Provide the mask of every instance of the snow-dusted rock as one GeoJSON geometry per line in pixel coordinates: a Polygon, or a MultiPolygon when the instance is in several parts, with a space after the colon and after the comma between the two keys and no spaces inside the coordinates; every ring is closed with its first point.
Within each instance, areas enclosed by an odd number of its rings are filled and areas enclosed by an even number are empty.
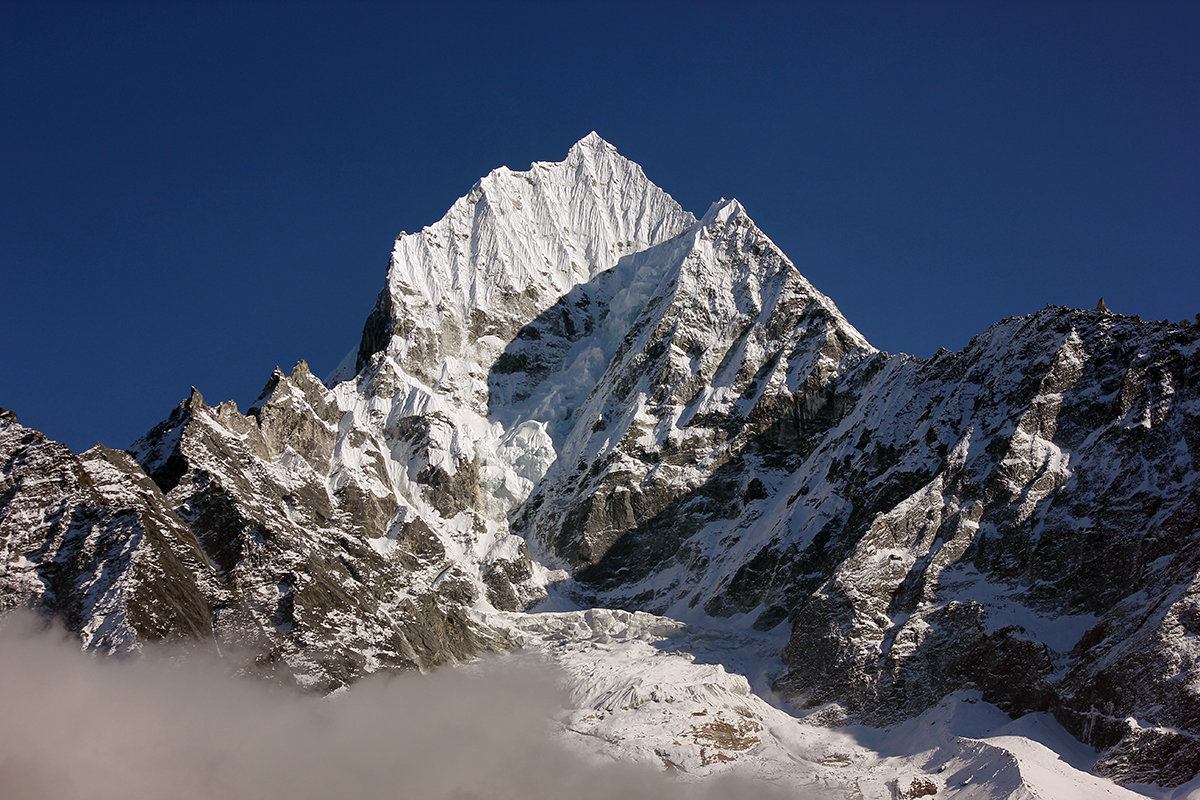
{"type": "Polygon", "coordinates": [[[139,649],[145,641],[212,639],[212,607],[225,599],[191,530],[171,508],[170,503],[127,454],[98,445],[78,457],[66,447],[20,425],[12,413],[0,409],[0,541],[4,544],[0,567],[0,609],[27,608],[56,616],[80,636],[83,646],[104,652],[121,653],[139,649]]]}
{"type": "Polygon", "coordinates": [[[381,460],[351,472],[336,458],[342,415],[335,396],[300,363],[288,377],[277,370],[246,416],[228,402],[211,409],[196,391],[166,419],[131,448],[192,530],[232,600],[213,610],[213,625],[221,642],[256,653],[264,669],[280,669],[303,684],[329,689],[382,669],[428,668],[502,646],[491,633],[470,622],[466,610],[477,594],[437,536],[384,488],[388,469],[381,460]]]}

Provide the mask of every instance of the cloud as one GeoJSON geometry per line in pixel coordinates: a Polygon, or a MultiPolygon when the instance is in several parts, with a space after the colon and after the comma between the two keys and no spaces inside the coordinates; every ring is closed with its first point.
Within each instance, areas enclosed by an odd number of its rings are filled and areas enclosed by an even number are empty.
{"type": "Polygon", "coordinates": [[[701,799],[789,797],[772,787],[731,778],[687,784],[649,766],[602,761],[568,750],[555,739],[553,720],[563,709],[556,678],[549,667],[505,660],[427,675],[378,675],[333,698],[319,698],[230,675],[226,666],[206,656],[165,651],[119,661],[80,653],[77,643],[24,616],[9,616],[0,622],[0,796],[10,800],[251,799],[404,798],[408,800],[528,800],[569,798],[573,800],[701,799]]]}

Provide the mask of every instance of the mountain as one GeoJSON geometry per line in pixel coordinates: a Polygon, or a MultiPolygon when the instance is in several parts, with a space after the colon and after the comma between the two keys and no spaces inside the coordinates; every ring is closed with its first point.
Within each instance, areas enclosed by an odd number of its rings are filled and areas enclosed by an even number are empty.
{"type": "MultiPolygon", "coordinates": [[[[326,692],[378,671],[434,667],[521,647],[549,652],[578,680],[579,728],[612,743],[630,708],[709,697],[715,728],[658,732],[660,747],[628,753],[701,774],[738,761],[770,764],[771,746],[841,786],[832,762],[797,755],[775,732],[780,724],[902,726],[920,718],[966,742],[954,708],[989,703],[1013,717],[1041,713],[1101,752],[1094,771],[1124,783],[1181,786],[1200,772],[1200,329],[1058,307],[997,323],[960,351],[922,359],[876,351],[733,200],[720,200],[697,220],[594,132],[571,148],[565,161],[490,172],[433,225],[395,240],[385,282],[358,343],[326,383],[301,362],[287,375],[278,369],[244,415],[230,401],[210,407],[197,391],[124,453],[99,447],[78,456],[4,415],[0,420],[0,533],[6,544],[0,608],[31,607],[60,618],[90,648],[123,653],[156,639],[185,639],[252,655],[251,670],[326,692]],[[680,665],[643,697],[646,664],[630,666],[596,695],[597,644],[618,639],[633,653],[668,640],[719,667],[704,679],[680,665]],[[792,705],[786,724],[759,698],[775,694],[792,705]]],[[[1000,795],[1036,793],[1026,776],[1000,795]]]]}

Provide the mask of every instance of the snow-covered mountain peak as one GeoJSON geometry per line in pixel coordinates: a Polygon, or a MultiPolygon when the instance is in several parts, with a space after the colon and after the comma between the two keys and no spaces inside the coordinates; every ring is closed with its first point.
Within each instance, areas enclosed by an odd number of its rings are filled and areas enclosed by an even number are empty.
{"type": "Polygon", "coordinates": [[[468,234],[483,250],[458,249],[454,266],[466,271],[452,274],[459,279],[475,277],[468,268],[478,266],[484,256],[543,256],[541,262],[504,258],[501,268],[486,273],[489,278],[518,280],[539,274],[563,280],[587,279],[609,267],[620,257],[667,239],[695,223],[695,217],[647,178],[641,167],[593,132],[576,143],[561,162],[535,162],[524,172],[501,166],[479,180],[468,194],[459,199],[439,222],[397,240],[392,267],[404,276],[403,259],[412,258],[411,246],[426,238],[435,248],[445,234],[468,234]],[[514,246],[517,234],[546,238],[548,253],[506,252],[503,245],[514,246]],[[487,234],[506,237],[493,251],[487,234]]]}
{"type": "MultiPolygon", "coordinates": [[[[482,377],[503,346],[524,326],[575,286],[612,267],[622,257],[668,240],[695,224],[696,218],[647,178],[644,171],[597,135],[589,135],[574,146],[562,162],[535,162],[523,173],[500,167],[483,178],[438,221],[416,233],[402,235],[395,241],[385,289],[377,302],[352,365],[348,362],[333,376],[341,381],[360,371],[372,354],[386,350],[411,374],[429,384],[438,383],[438,372],[446,365],[482,377]]],[[[481,401],[479,380],[458,380],[459,385],[472,384],[462,399],[481,401]]]]}
{"type": "Polygon", "coordinates": [[[748,284],[738,290],[743,294],[748,291],[757,294],[762,303],[775,303],[784,284],[774,285],[765,278],[776,271],[794,284],[812,313],[829,318],[852,349],[875,350],[841,313],[832,300],[814,287],[799,271],[791,261],[755,222],[738,199],[721,199],[713,203],[694,228],[693,256],[683,264],[684,270],[680,276],[685,290],[691,282],[699,283],[711,298],[714,294],[729,295],[737,284],[748,284]]]}
{"type": "Polygon", "coordinates": [[[699,223],[700,227],[726,223],[729,219],[741,216],[748,216],[743,205],[737,199],[727,199],[723,197],[711,204],[708,210],[701,219],[699,223]]]}
{"type": "Polygon", "coordinates": [[[564,667],[572,709],[564,731],[622,758],[645,759],[688,778],[739,768],[780,781],[815,781],[830,797],[1133,797],[1085,774],[1036,784],[1022,759],[1062,765],[1039,741],[1076,753],[1066,736],[1041,737],[1050,718],[1007,724],[1002,715],[1051,710],[1066,729],[1106,751],[1071,763],[1125,781],[1162,784],[1177,799],[1200,785],[1196,621],[1200,616],[1197,498],[1200,494],[1200,327],[1054,307],[994,324],[961,351],[920,359],[875,351],[732,198],[718,200],[698,221],[594,132],[557,161],[491,171],[434,224],[396,239],[386,285],[335,386],[321,383],[301,361],[288,374],[277,368],[244,415],[230,400],[209,406],[197,390],[124,454],[98,447],[78,456],[0,413],[0,612],[20,605],[60,617],[89,648],[124,651],[160,638],[196,639],[254,656],[255,669],[327,693],[372,672],[430,667],[517,645],[540,650],[564,667]],[[898,725],[889,732],[821,732],[845,722],[898,725]],[[768,692],[814,710],[800,719],[765,701],[768,692]]]}
{"type": "Polygon", "coordinates": [[[573,145],[568,152],[568,158],[587,151],[607,150],[616,153],[616,148],[600,136],[594,129],[573,145]]]}

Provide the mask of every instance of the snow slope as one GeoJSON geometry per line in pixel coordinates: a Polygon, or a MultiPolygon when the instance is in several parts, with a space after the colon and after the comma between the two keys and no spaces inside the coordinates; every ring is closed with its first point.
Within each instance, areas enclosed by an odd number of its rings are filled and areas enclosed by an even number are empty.
{"type": "Polygon", "coordinates": [[[523,649],[549,657],[563,672],[570,707],[560,725],[567,740],[582,751],[614,759],[659,765],[685,781],[703,780],[727,773],[747,777],[805,796],[882,800],[917,795],[913,789],[932,788],[938,797],[978,800],[1019,800],[1075,798],[1134,800],[1148,796],[1116,785],[1088,772],[1098,755],[1074,739],[1047,714],[1030,714],[1014,720],[970,690],[956,693],[918,717],[889,728],[827,727],[820,715],[801,714],[759,688],[729,663],[771,664],[779,642],[751,630],[707,630],[653,614],[598,609],[506,615],[490,619],[493,625],[510,626],[523,649]]]}

